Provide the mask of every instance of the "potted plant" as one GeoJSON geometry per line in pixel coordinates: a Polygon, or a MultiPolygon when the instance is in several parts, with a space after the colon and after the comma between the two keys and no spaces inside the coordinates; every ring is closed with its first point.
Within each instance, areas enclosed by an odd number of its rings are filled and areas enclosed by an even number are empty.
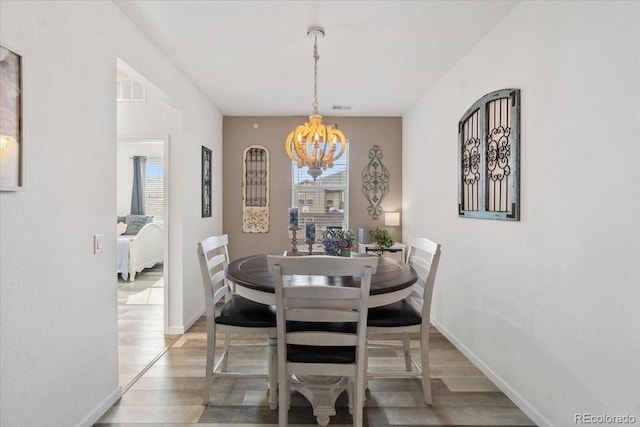
{"type": "Polygon", "coordinates": [[[374,252],[379,256],[381,256],[383,252],[383,249],[391,247],[394,243],[394,242],[389,231],[387,230],[376,227],[376,229],[370,231],[370,233],[372,240],[376,245],[374,252]]]}

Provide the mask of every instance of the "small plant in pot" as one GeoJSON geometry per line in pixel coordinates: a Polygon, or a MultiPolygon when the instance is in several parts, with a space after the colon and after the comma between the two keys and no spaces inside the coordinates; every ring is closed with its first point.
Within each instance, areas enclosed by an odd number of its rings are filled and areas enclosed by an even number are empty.
{"type": "Polygon", "coordinates": [[[390,233],[388,230],[382,229],[376,227],[376,229],[370,231],[370,233],[372,240],[376,245],[374,252],[379,256],[381,256],[383,252],[383,249],[391,247],[394,243],[390,233]]]}

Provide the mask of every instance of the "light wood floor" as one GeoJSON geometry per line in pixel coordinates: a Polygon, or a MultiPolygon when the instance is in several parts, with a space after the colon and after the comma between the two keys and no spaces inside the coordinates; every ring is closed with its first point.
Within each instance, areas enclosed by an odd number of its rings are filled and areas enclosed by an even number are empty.
{"type": "Polygon", "coordinates": [[[134,282],[124,281],[119,275],[118,282],[118,330],[119,352],[119,382],[125,392],[150,364],[173,344],[180,337],[176,335],[164,335],[164,308],[163,265],[159,264],[138,274],[134,282]]]}
{"type": "MultiPolygon", "coordinates": [[[[140,357],[132,356],[124,367],[139,367],[165,344],[169,348],[153,364],[124,394],[121,400],[100,419],[96,426],[145,427],[217,427],[228,426],[241,427],[276,426],[278,415],[269,409],[267,384],[265,380],[253,379],[218,379],[214,384],[211,402],[208,406],[201,405],[206,356],[206,323],[203,317],[184,335],[157,338],[161,323],[140,317],[145,310],[138,307],[130,309],[129,338],[121,337],[127,343],[120,352],[128,355],[141,349],[140,357]],[[148,325],[138,328],[130,325],[137,320],[148,325]],[[147,339],[143,331],[153,333],[147,339]]],[[[480,426],[531,426],[535,424],[442,335],[432,327],[430,353],[432,370],[433,406],[429,407],[423,403],[420,382],[416,379],[370,379],[365,406],[365,426],[452,426],[457,425],[480,426]]],[[[266,370],[266,348],[231,354],[231,362],[240,370],[266,370]]],[[[317,425],[309,404],[299,393],[293,393],[289,418],[291,425],[317,425]]],[[[402,358],[393,356],[388,349],[370,351],[370,369],[396,364],[402,370],[402,358]]],[[[351,425],[352,419],[348,413],[346,395],[342,394],[337,403],[337,416],[331,417],[330,426],[351,425]]],[[[247,342],[252,338],[247,336],[240,340],[247,342]]]]}

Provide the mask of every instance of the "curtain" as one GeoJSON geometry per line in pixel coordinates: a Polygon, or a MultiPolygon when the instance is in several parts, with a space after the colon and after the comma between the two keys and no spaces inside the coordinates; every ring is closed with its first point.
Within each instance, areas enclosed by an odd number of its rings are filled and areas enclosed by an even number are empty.
{"type": "Polygon", "coordinates": [[[145,180],[146,160],[146,156],[133,156],[133,181],[131,205],[131,213],[132,215],[136,214],[143,215],[145,214],[144,191],[145,180]]]}

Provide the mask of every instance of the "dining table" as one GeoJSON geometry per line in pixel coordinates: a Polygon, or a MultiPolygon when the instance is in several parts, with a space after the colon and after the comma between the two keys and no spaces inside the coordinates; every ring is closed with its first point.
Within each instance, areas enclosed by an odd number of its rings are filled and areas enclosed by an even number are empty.
{"type": "MultiPolygon", "coordinates": [[[[225,273],[226,277],[235,284],[235,293],[250,300],[269,305],[275,305],[275,278],[268,269],[267,254],[257,254],[233,260],[226,268],[225,273]]],[[[393,258],[381,256],[378,261],[376,272],[372,275],[368,306],[372,308],[389,304],[399,301],[409,296],[418,277],[416,271],[408,264],[393,258]]],[[[343,390],[344,380],[340,377],[319,379],[319,387],[310,386],[299,390],[310,402],[319,425],[326,426],[329,422],[330,416],[335,415],[335,402],[343,390]],[[336,388],[326,388],[327,383],[335,384],[336,388]]],[[[318,285],[355,287],[359,285],[360,278],[345,276],[318,276],[292,275],[283,277],[284,284],[289,286],[318,285]]],[[[364,254],[352,253],[351,256],[376,256],[364,254]]],[[[274,255],[286,255],[281,252],[274,255]]]]}
{"type": "MultiPolygon", "coordinates": [[[[268,268],[267,261],[267,254],[257,254],[237,259],[231,262],[225,270],[226,277],[235,284],[235,290],[237,294],[253,301],[271,305],[275,305],[275,280],[268,268]]],[[[412,286],[417,280],[417,273],[410,265],[399,260],[388,257],[379,257],[377,269],[371,278],[371,284],[369,300],[368,304],[370,308],[385,305],[399,301],[409,296],[412,290],[412,286]]],[[[335,276],[312,276],[296,275],[283,277],[285,285],[301,285],[314,284],[334,286],[359,286],[359,278],[335,276]]],[[[355,253],[350,256],[376,256],[355,253]]],[[[282,251],[274,255],[283,255],[282,251]]]]}

